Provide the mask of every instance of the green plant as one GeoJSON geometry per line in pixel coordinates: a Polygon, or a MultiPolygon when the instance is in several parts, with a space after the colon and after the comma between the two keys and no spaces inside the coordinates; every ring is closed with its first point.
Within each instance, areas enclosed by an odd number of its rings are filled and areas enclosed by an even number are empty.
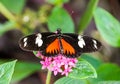
{"type": "MultiPolygon", "coordinates": [[[[33,33],[36,27],[41,26],[37,24],[34,23],[37,21],[41,24],[47,24],[49,30],[53,32],[58,28],[60,27],[61,28],[63,32],[69,32],[74,33],[75,29],[74,23],[68,12],[63,8],[63,4],[69,2],[69,0],[47,0],[48,3],[54,5],[54,7],[53,8],[48,6],[49,5],[43,6],[41,7],[38,12],[35,13],[35,12],[29,9],[27,9],[23,12],[22,12],[24,8],[26,0],[19,0],[21,1],[14,0],[13,2],[15,3],[9,3],[12,1],[7,0],[1,0],[0,3],[0,13],[8,19],[8,21],[4,23],[5,24],[0,23],[0,36],[1,36],[7,31],[14,29],[18,29],[25,35],[32,33],[33,33]],[[48,11],[51,11],[51,13],[47,15],[48,11]],[[39,13],[40,11],[40,15],[38,15],[39,13]],[[45,14],[46,16],[43,15],[45,14]]],[[[94,58],[93,55],[87,54],[83,54],[79,59],[78,57],[78,62],[72,72],[66,77],[61,78],[54,83],[57,84],[74,84],[72,83],[79,84],[94,84],[98,83],[102,84],[107,83],[119,83],[120,77],[120,69],[118,65],[111,63],[105,63],[103,62],[99,59],[94,58]],[[113,73],[112,75],[110,74],[113,73]]],[[[78,33],[79,33],[83,32],[90,22],[92,18],[93,17],[94,17],[97,28],[104,40],[110,45],[114,47],[120,47],[120,24],[118,20],[113,17],[110,13],[103,9],[97,7],[98,0],[90,0],[90,1],[87,8],[85,12],[80,20],[78,27],[78,33]]],[[[39,64],[30,63],[21,61],[15,62],[17,61],[13,61],[11,62],[6,63],[0,65],[0,83],[3,84],[9,84],[11,79],[11,77],[12,79],[12,82],[16,82],[21,80],[28,76],[34,72],[41,69],[41,65],[39,64]],[[15,70],[14,75],[13,72],[14,70],[15,70]],[[12,78],[12,74],[13,74],[13,77],[14,78],[12,78]],[[7,71],[9,68],[9,72],[7,71]],[[16,67],[15,65],[16,62],[16,67]],[[10,77],[5,77],[8,76],[10,77]]],[[[48,72],[48,83],[50,82],[51,72],[48,72]]],[[[46,30],[43,26],[38,30],[41,30],[46,31],[46,30]]],[[[0,63],[3,63],[7,61],[5,61],[1,59],[0,63]]],[[[36,55],[36,52],[33,53],[36,55]]]]}

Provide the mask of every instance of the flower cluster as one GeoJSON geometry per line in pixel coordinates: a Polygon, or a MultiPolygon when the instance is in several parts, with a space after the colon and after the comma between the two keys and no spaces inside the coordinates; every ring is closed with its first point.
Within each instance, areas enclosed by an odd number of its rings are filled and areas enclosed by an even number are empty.
{"type": "Polygon", "coordinates": [[[75,67],[76,62],[77,64],[77,59],[75,58],[68,58],[60,54],[58,56],[52,57],[48,57],[42,56],[40,52],[38,52],[36,56],[40,57],[38,56],[40,56],[42,60],[40,62],[42,65],[42,69],[46,69],[47,68],[49,70],[53,71],[55,76],[56,75],[59,73],[61,73],[61,75],[65,75],[68,76],[68,73],[71,72],[73,67],[75,67]]]}

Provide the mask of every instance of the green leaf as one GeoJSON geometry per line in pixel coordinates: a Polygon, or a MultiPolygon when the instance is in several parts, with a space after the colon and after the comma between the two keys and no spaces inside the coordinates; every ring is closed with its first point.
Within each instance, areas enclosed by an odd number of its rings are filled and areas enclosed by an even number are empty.
{"type": "Polygon", "coordinates": [[[90,64],[86,61],[80,58],[79,58],[75,68],[73,68],[73,71],[68,75],[70,78],[79,79],[92,78],[97,78],[97,74],[96,71],[91,64],[90,64]]]}
{"type": "Polygon", "coordinates": [[[12,82],[16,82],[21,80],[27,77],[33,73],[41,69],[41,65],[37,63],[33,63],[29,62],[18,61],[16,64],[15,69],[15,71],[13,75],[12,82]]]}
{"type": "Polygon", "coordinates": [[[15,23],[13,22],[7,22],[3,24],[0,24],[0,36],[4,34],[5,32],[15,28],[14,25],[15,27],[15,23]]]}
{"type": "Polygon", "coordinates": [[[100,66],[99,67],[97,70],[98,77],[96,79],[92,79],[90,78],[86,80],[90,82],[89,84],[119,84],[120,80],[119,82],[120,78],[120,69],[118,65],[110,63],[105,63],[100,66]]]}
{"type": "Polygon", "coordinates": [[[4,4],[7,9],[16,14],[20,14],[22,11],[25,4],[26,0],[11,0],[13,1],[9,0],[0,0],[1,3],[4,4]]]}
{"type": "Polygon", "coordinates": [[[61,78],[54,83],[55,84],[87,84],[85,80],[73,79],[74,78],[64,77],[62,78],[61,78]]]}
{"type": "Polygon", "coordinates": [[[81,33],[89,24],[92,19],[94,11],[95,11],[97,5],[99,0],[90,0],[86,10],[82,17],[81,18],[78,26],[79,30],[78,28],[78,33],[81,33]]]}
{"type": "Polygon", "coordinates": [[[70,16],[66,10],[60,7],[55,7],[52,11],[52,12],[48,19],[48,26],[50,30],[50,31],[54,32],[58,29],[56,28],[61,28],[62,30],[62,32],[69,32],[73,33],[74,31],[74,24],[70,16]]]}
{"type": "Polygon", "coordinates": [[[120,84],[120,81],[101,81],[96,84],[120,84]]]}
{"type": "Polygon", "coordinates": [[[8,62],[0,65],[0,84],[9,84],[11,80],[13,72],[14,72],[14,68],[15,66],[16,60],[14,61],[8,62]]]}
{"type": "Polygon", "coordinates": [[[94,58],[92,55],[88,54],[82,54],[81,57],[82,58],[89,62],[96,70],[101,64],[102,66],[103,62],[99,59],[94,58]]]}
{"type": "Polygon", "coordinates": [[[97,8],[95,12],[94,13],[94,17],[97,28],[101,34],[101,35],[107,43],[108,43],[112,46],[116,47],[120,47],[120,24],[118,20],[116,19],[109,13],[103,9],[101,8],[97,8]]]}
{"type": "Polygon", "coordinates": [[[56,5],[60,5],[64,3],[66,3],[70,0],[47,0],[48,3],[56,5]]]}
{"type": "Polygon", "coordinates": [[[108,80],[120,80],[120,69],[118,65],[110,63],[108,63],[101,65],[97,70],[98,75],[98,79],[105,80],[105,81],[108,80]]]}
{"type": "MultiPolygon", "coordinates": [[[[33,73],[41,69],[41,65],[38,63],[26,62],[22,61],[18,61],[16,64],[15,68],[14,69],[15,71],[12,78],[12,82],[11,80],[12,83],[17,82],[27,77],[33,73]]],[[[4,60],[0,59],[0,64],[5,62],[9,60],[4,60]]]]}
{"type": "Polygon", "coordinates": [[[33,51],[33,54],[36,56],[38,52],[39,51],[33,51]]]}

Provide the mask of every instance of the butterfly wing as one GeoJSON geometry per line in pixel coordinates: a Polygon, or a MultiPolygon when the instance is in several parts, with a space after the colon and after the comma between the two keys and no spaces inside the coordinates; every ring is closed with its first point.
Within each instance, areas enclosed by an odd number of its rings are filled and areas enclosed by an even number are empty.
{"type": "Polygon", "coordinates": [[[77,34],[65,33],[63,35],[64,40],[70,44],[74,49],[75,50],[75,54],[70,57],[75,57],[80,56],[81,53],[93,52],[99,50],[101,46],[101,43],[95,39],[88,36],[82,36],[77,34]]]}
{"type": "Polygon", "coordinates": [[[31,51],[40,51],[42,55],[50,57],[51,56],[55,56],[59,54],[62,54],[68,57],[75,57],[80,56],[81,53],[91,52],[96,51],[101,47],[101,43],[95,39],[91,38],[92,37],[77,35],[78,34],[65,33],[61,35],[61,39],[58,39],[59,36],[54,33],[50,33],[50,32],[48,33],[42,33],[34,34],[24,37],[21,39],[20,39],[19,43],[20,47],[24,50],[31,51]],[[64,49],[60,49],[60,47],[62,48],[64,49]],[[60,44],[61,42],[61,46],[60,44]]]}
{"type": "MultiPolygon", "coordinates": [[[[28,51],[42,51],[40,52],[44,55],[50,56],[48,55],[52,55],[55,53],[52,54],[48,52],[47,54],[46,51],[46,50],[48,46],[49,45],[57,38],[55,33],[49,33],[51,32],[47,33],[41,33],[29,35],[24,37],[20,39],[19,44],[22,49],[28,51]]],[[[58,53],[57,51],[56,54],[58,53]]]]}

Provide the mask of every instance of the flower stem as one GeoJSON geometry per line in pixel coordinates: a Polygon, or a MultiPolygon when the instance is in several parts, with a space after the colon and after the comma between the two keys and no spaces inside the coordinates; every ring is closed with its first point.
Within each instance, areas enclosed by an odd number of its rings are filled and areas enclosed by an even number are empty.
{"type": "Polygon", "coordinates": [[[8,20],[16,22],[16,20],[14,16],[13,17],[12,13],[10,13],[8,9],[0,2],[0,13],[2,13],[8,20]]]}
{"type": "Polygon", "coordinates": [[[52,71],[50,70],[48,70],[46,81],[46,84],[50,84],[50,82],[52,71]]]}

